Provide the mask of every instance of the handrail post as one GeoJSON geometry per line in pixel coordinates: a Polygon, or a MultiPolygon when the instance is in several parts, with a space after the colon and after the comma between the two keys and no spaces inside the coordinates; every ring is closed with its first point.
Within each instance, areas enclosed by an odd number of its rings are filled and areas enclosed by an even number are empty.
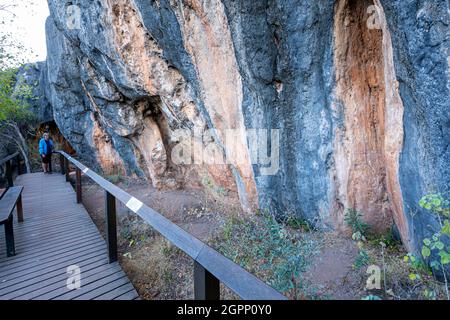
{"type": "Polygon", "coordinates": [[[64,155],[60,153],[59,156],[60,164],[61,174],[64,175],[65,173],[65,159],[64,155]]]}
{"type": "Polygon", "coordinates": [[[200,264],[196,261],[194,261],[194,300],[220,300],[220,281],[200,264]]]}
{"type": "Polygon", "coordinates": [[[105,208],[106,232],[108,252],[109,263],[116,262],[118,260],[117,245],[117,234],[116,211],[116,198],[112,194],[105,190],[105,208]]]}
{"type": "Polygon", "coordinates": [[[7,252],[7,257],[11,257],[16,255],[15,248],[14,236],[13,227],[13,217],[11,216],[7,221],[5,224],[5,233],[7,252]]]}
{"type": "Polygon", "coordinates": [[[78,168],[76,168],[76,191],[77,203],[81,203],[82,201],[82,193],[81,170],[78,168]]]}
{"type": "Polygon", "coordinates": [[[8,160],[5,164],[5,168],[6,178],[8,183],[8,187],[12,187],[14,186],[13,181],[11,160],[8,160]]]}
{"type": "Polygon", "coordinates": [[[18,153],[16,157],[17,167],[18,175],[21,175],[22,173],[21,166],[20,153],[18,153]]]}
{"type": "Polygon", "coordinates": [[[67,158],[65,158],[65,170],[66,182],[67,182],[71,181],[69,180],[70,170],[69,162],[67,158]]]}
{"type": "Polygon", "coordinates": [[[17,202],[16,207],[18,218],[18,222],[24,222],[23,213],[22,195],[20,195],[17,202]]]}

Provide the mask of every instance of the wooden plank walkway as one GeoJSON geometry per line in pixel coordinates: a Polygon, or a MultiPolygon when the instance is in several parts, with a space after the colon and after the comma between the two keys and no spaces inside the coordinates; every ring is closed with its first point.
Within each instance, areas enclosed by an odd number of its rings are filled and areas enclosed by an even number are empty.
{"type": "Polygon", "coordinates": [[[16,250],[16,257],[6,258],[4,230],[0,226],[0,300],[72,300],[129,300],[138,299],[138,294],[123,271],[118,263],[108,264],[106,244],[86,210],[81,204],[77,204],[75,193],[70,184],[65,182],[65,177],[59,174],[47,175],[38,173],[18,176],[14,184],[24,186],[23,201],[24,217],[25,221],[19,224],[15,213],[14,231],[16,250]],[[66,283],[69,277],[66,269],[70,266],[78,266],[81,270],[81,288],[77,290],[69,290],[66,283]]]}

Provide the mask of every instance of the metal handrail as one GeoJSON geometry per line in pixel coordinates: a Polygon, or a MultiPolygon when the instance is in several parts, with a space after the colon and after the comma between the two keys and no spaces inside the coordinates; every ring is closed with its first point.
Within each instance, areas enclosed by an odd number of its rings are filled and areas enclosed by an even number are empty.
{"type": "Polygon", "coordinates": [[[19,152],[15,152],[15,153],[4,158],[0,160],[0,165],[2,165],[7,162],[15,158],[19,155],[19,152]]]}
{"type": "Polygon", "coordinates": [[[286,297],[238,265],[222,255],[163,216],[123,190],[105,179],[63,151],[54,151],[60,154],[61,168],[61,173],[66,175],[66,181],[69,181],[69,162],[76,166],[76,186],[77,202],[81,203],[82,198],[81,181],[82,172],[105,190],[106,225],[108,252],[110,263],[117,261],[117,236],[115,199],[119,200],[130,210],[139,216],[174,245],[194,260],[194,291],[195,299],[202,300],[216,300],[220,298],[220,281],[243,299],[248,300],[286,300],[286,297]]]}

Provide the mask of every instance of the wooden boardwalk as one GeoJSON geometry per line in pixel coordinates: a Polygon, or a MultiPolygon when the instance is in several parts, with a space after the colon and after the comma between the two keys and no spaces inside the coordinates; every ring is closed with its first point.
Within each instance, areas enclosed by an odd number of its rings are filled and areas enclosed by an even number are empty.
{"type": "Polygon", "coordinates": [[[138,299],[137,293],[118,263],[108,264],[107,250],[105,242],[85,209],[81,204],[77,204],[75,193],[69,183],[65,183],[65,177],[59,174],[47,175],[39,173],[22,175],[16,179],[15,185],[24,186],[23,201],[24,216],[25,222],[17,224],[17,215],[14,213],[14,231],[16,250],[16,257],[6,258],[4,231],[0,226],[0,300],[54,300],[129,300],[138,299]],[[71,266],[78,266],[81,271],[81,289],[68,290],[67,283],[69,276],[66,269],[71,266]]]}

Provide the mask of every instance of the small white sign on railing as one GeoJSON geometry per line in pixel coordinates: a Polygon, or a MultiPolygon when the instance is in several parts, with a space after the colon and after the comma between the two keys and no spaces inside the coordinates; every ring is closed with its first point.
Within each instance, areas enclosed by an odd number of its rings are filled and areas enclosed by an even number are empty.
{"type": "Polygon", "coordinates": [[[126,205],[129,209],[135,213],[136,213],[142,208],[143,204],[143,203],[134,197],[131,197],[129,201],[128,201],[126,205]]]}

